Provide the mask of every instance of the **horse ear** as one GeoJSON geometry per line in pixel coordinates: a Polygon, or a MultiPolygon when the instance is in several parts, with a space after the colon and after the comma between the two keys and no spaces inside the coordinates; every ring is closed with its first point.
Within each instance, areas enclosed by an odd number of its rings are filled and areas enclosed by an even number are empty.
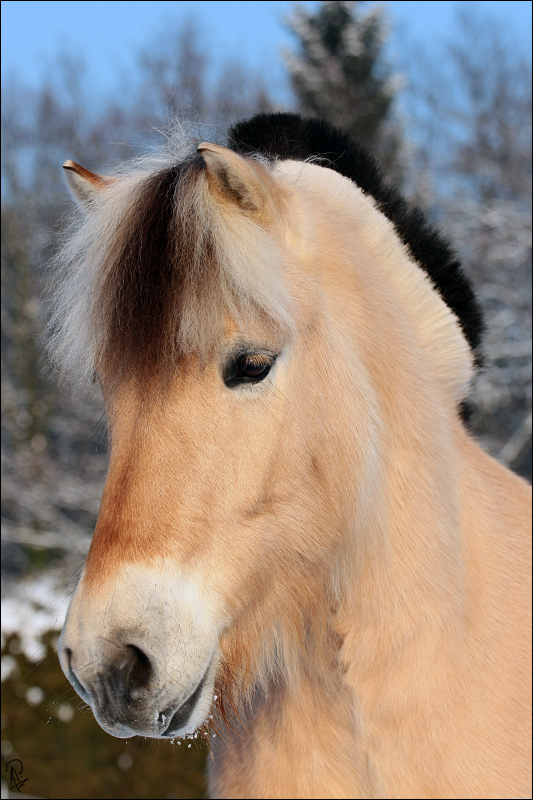
{"type": "Polygon", "coordinates": [[[210,143],[203,142],[197,148],[205,162],[208,182],[211,189],[243,210],[251,212],[260,216],[267,208],[270,196],[266,183],[261,174],[260,167],[249,160],[242,157],[227,148],[210,143]]]}
{"type": "Polygon", "coordinates": [[[96,175],[71,160],[67,160],[63,165],[67,181],[73,197],[86,209],[90,209],[91,205],[94,200],[111,181],[111,179],[96,175]]]}

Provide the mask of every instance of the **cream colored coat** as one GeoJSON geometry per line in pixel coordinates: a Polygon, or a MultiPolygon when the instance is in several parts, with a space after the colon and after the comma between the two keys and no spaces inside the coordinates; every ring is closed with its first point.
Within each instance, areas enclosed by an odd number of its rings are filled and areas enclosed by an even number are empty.
{"type": "MultiPolygon", "coordinates": [[[[104,359],[98,364],[112,435],[110,467],[94,541],[62,635],[60,656],[67,675],[76,675],[102,725],[114,735],[164,735],[155,727],[163,696],[168,707],[178,707],[204,680],[190,723],[192,731],[213,713],[220,735],[211,739],[210,792],[216,798],[497,798],[530,796],[530,543],[530,487],[482,451],[458,418],[457,405],[468,393],[473,360],[456,319],[404,248],[388,221],[352,182],[318,165],[284,161],[272,168],[207,143],[200,147],[206,166],[197,211],[210,214],[226,238],[226,258],[243,293],[256,290],[279,306],[276,325],[266,314],[228,318],[204,369],[192,352],[167,393],[151,401],[138,375],[114,384],[104,359]],[[128,630],[127,642],[146,653],[152,667],[151,689],[137,699],[139,712],[131,718],[98,705],[95,673],[110,664],[109,641],[119,651],[126,640],[116,632],[128,630]],[[220,381],[220,363],[237,340],[279,356],[268,381],[235,392],[220,381]],[[224,713],[237,731],[224,730],[224,713]]],[[[113,187],[68,161],[73,190],[84,203],[97,205],[113,187]]],[[[91,334],[72,328],[65,340],[81,351],[91,334]]]]}

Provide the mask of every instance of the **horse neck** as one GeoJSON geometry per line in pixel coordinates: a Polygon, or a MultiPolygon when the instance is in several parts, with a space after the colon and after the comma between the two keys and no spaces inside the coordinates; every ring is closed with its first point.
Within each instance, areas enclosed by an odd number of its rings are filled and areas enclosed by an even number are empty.
{"type": "MultiPolygon", "coordinates": [[[[347,413],[343,420],[345,441],[356,431],[349,446],[362,454],[351,472],[357,495],[355,514],[342,558],[342,609],[338,615],[337,628],[344,639],[356,630],[359,642],[367,629],[373,655],[380,660],[379,643],[401,645],[418,629],[444,630],[457,624],[464,588],[463,535],[463,503],[475,500],[461,491],[461,465],[470,458],[457,408],[472,378],[472,356],[457,319],[400,242],[390,223],[356,186],[328,170],[307,163],[299,178],[305,203],[300,215],[308,220],[307,237],[311,237],[306,269],[319,265],[317,277],[325,297],[325,349],[337,353],[340,369],[333,384],[345,388],[347,413]]],[[[346,475],[338,475],[338,483],[346,482],[346,475]]]]}

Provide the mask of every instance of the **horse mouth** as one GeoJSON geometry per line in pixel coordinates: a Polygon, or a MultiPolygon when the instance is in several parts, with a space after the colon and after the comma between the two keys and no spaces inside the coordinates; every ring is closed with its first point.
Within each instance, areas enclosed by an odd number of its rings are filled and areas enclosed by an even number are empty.
{"type": "Polygon", "coordinates": [[[160,736],[167,737],[178,736],[180,731],[186,726],[192,714],[203,689],[209,669],[208,667],[197,687],[189,697],[173,715],[168,726],[160,736]]]}

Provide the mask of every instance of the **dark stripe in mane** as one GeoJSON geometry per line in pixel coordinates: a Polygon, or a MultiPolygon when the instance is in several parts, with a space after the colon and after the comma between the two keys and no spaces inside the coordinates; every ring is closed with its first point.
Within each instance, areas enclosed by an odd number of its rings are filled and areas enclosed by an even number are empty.
{"type": "Polygon", "coordinates": [[[381,211],[393,224],[401,240],[408,248],[413,257],[427,274],[449,308],[456,314],[464,334],[476,357],[476,364],[481,365],[480,348],[483,330],[483,316],[471,285],[452,249],[439,233],[428,223],[420,209],[409,206],[397,190],[386,185],[380,166],[368,152],[345,133],[320,120],[303,118],[291,113],[259,114],[248,120],[236,123],[229,129],[228,138],[230,148],[243,155],[258,153],[271,159],[304,161],[312,157],[323,157],[323,165],[350,179],[376,200],[381,211]]]}
{"type": "Polygon", "coordinates": [[[111,375],[140,374],[149,378],[174,364],[180,352],[179,333],[185,305],[193,300],[191,293],[200,285],[208,291],[216,269],[210,238],[194,214],[175,213],[205,168],[201,156],[195,157],[149,177],[140,183],[129,207],[117,226],[108,253],[105,275],[99,290],[99,301],[94,310],[96,327],[100,322],[107,330],[98,355],[111,375]],[[200,261],[196,256],[200,241],[203,255],[200,261]],[[199,266],[203,267],[202,274],[198,274],[199,266]]]}

